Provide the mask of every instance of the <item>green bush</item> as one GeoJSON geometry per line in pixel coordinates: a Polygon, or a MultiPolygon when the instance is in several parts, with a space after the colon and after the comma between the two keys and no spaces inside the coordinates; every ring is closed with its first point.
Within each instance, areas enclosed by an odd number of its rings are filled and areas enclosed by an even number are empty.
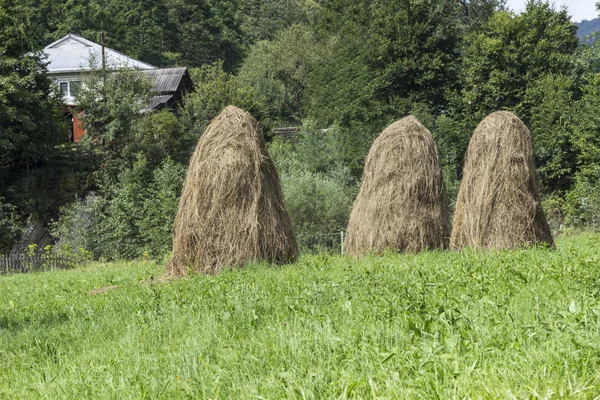
{"type": "Polygon", "coordinates": [[[344,170],[331,171],[330,175],[303,170],[298,170],[293,172],[282,174],[282,183],[286,204],[301,248],[321,249],[339,247],[339,232],[345,230],[354,198],[352,189],[343,184],[343,180],[334,175],[343,174],[344,170]]]}
{"type": "Polygon", "coordinates": [[[551,230],[554,234],[564,232],[566,228],[566,215],[565,196],[558,193],[557,194],[547,195],[542,201],[542,207],[544,211],[551,230]]]}
{"type": "Polygon", "coordinates": [[[142,241],[146,243],[145,250],[148,254],[157,257],[164,255],[170,252],[172,248],[172,228],[175,216],[178,209],[180,195],[187,170],[184,166],[167,159],[161,166],[153,171],[153,179],[149,186],[146,197],[143,201],[143,216],[137,223],[142,241]]]}
{"type": "Polygon", "coordinates": [[[93,227],[97,242],[95,251],[96,255],[110,260],[121,259],[134,259],[142,256],[145,244],[142,240],[137,224],[143,217],[143,208],[142,204],[146,196],[145,184],[148,180],[149,171],[146,170],[146,158],[139,158],[129,170],[123,170],[118,176],[117,182],[103,189],[106,196],[101,204],[98,216],[93,227]]]}
{"type": "Polygon", "coordinates": [[[0,254],[8,252],[17,240],[22,231],[22,225],[16,211],[16,207],[9,203],[4,203],[4,198],[0,197],[0,254]]]}
{"type": "Polygon", "coordinates": [[[106,188],[102,188],[103,196],[91,195],[62,208],[59,219],[52,226],[51,233],[57,240],[57,248],[61,251],[77,252],[80,248],[93,252],[95,257],[111,260],[120,259],[133,259],[148,256],[160,257],[170,251],[172,242],[171,231],[186,170],[184,166],[168,159],[154,170],[147,168],[146,158],[140,157],[129,170],[124,170],[119,174],[117,182],[106,188]]]}
{"type": "Polygon", "coordinates": [[[567,224],[579,227],[591,228],[595,230],[600,229],[600,167],[594,166],[583,171],[576,176],[573,188],[566,196],[566,204],[567,224]]]}
{"type": "Polygon", "coordinates": [[[168,157],[177,162],[183,163],[187,163],[193,152],[199,136],[195,131],[186,129],[177,116],[172,112],[168,110],[162,110],[149,113],[143,118],[139,119],[132,128],[132,137],[128,145],[123,148],[124,158],[127,160],[136,160],[142,153],[147,161],[149,168],[155,168],[159,165],[168,157]]]}
{"type": "Polygon", "coordinates": [[[313,250],[339,249],[340,243],[339,233],[346,228],[352,204],[357,193],[357,184],[349,169],[341,160],[336,129],[322,130],[316,129],[308,122],[294,142],[274,141],[270,147],[271,154],[279,171],[286,204],[301,248],[313,250]]]}
{"type": "Polygon", "coordinates": [[[76,253],[81,249],[88,251],[93,251],[96,244],[93,228],[95,221],[100,198],[94,192],[90,192],[84,199],[78,199],[71,203],[64,206],[60,209],[60,215],[57,221],[50,223],[50,235],[56,239],[55,249],[59,252],[70,253],[76,253]]]}
{"type": "Polygon", "coordinates": [[[101,211],[101,217],[94,226],[98,241],[97,248],[98,255],[110,259],[132,259],[142,257],[145,253],[155,256],[165,255],[171,248],[171,231],[186,170],[183,166],[167,159],[155,170],[148,169],[145,158],[140,158],[134,164],[130,170],[124,170],[119,176],[119,182],[111,190],[101,211]]]}
{"type": "Polygon", "coordinates": [[[228,105],[234,105],[247,111],[260,121],[263,114],[262,107],[254,100],[255,94],[254,89],[244,83],[236,76],[224,71],[223,64],[219,62],[211,65],[205,65],[200,68],[195,68],[190,71],[195,85],[195,91],[186,96],[179,120],[182,127],[182,132],[186,132],[197,140],[202,134],[210,122],[214,118],[228,105]]]}
{"type": "Polygon", "coordinates": [[[574,146],[574,126],[578,123],[577,104],[575,100],[574,85],[571,78],[560,75],[548,75],[541,78],[528,90],[526,100],[531,107],[530,126],[537,168],[545,191],[568,190],[573,183],[573,178],[578,168],[577,164],[579,153],[574,146]]]}

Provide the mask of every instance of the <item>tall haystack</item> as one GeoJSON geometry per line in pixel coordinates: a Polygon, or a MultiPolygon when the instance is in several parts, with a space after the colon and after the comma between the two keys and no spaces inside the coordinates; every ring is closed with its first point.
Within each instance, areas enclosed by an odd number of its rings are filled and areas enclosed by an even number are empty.
{"type": "Polygon", "coordinates": [[[450,232],[449,223],[450,219],[447,194],[435,144],[431,133],[414,116],[408,116],[387,127],[375,141],[366,159],[362,184],[351,213],[345,245],[346,250],[349,254],[358,255],[371,252],[380,253],[387,249],[394,249],[407,252],[416,252],[427,249],[447,247],[450,232]]]}
{"type": "Polygon", "coordinates": [[[263,141],[261,130],[257,122],[249,113],[229,105],[212,121],[200,139],[191,160],[174,225],[173,256],[168,265],[168,275],[180,276],[192,271],[200,273],[218,273],[225,267],[239,267],[248,262],[260,260],[279,264],[293,261],[297,256],[298,250],[290,219],[284,205],[283,195],[277,172],[263,141]]]}
{"type": "Polygon", "coordinates": [[[540,203],[540,185],[534,164],[530,132],[520,119],[510,112],[495,112],[484,119],[477,127],[473,134],[467,151],[463,176],[456,204],[451,241],[451,247],[494,248],[506,249],[522,247],[538,243],[553,245],[553,239],[540,203]]]}

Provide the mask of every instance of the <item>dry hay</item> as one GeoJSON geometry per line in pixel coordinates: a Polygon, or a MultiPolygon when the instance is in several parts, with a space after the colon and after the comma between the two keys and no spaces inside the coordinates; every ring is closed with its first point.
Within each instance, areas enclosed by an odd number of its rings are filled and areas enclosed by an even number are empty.
{"type": "Polygon", "coordinates": [[[484,119],[475,129],[467,151],[463,176],[456,204],[451,241],[451,247],[496,248],[504,249],[517,248],[540,243],[553,244],[553,239],[540,203],[540,185],[534,164],[530,132],[520,119],[510,112],[495,112],[484,119]]]}
{"type": "Polygon", "coordinates": [[[348,226],[345,247],[348,253],[354,255],[371,252],[380,253],[388,249],[393,249],[408,252],[416,252],[427,249],[447,247],[450,232],[449,223],[450,219],[447,194],[435,144],[431,133],[414,116],[408,116],[387,127],[375,141],[366,159],[362,185],[352,210],[348,226]]]}
{"type": "Polygon", "coordinates": [[[174,225],[173,255],[168,266],[168,275],[179,276],[186,274],[191,270],[200,273],[217,273],[226,267],[239,267],[249,262],[260,260],[280,264],[295,260],[298,250],[290,219],[284,205],[283,195],[277,172],[264,144],[261,130],[257,122],[249,113],[229,105],[212,121],[200,139],[191,160],[174,225]]]}

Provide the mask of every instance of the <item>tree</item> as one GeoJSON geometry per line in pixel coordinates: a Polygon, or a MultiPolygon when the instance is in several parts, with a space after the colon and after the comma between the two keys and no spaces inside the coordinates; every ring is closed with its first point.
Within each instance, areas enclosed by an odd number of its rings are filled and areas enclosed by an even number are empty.
{"type": "Polygon", "coordinates": [[[86,77],[85,84],[76,94],[77,106],[82,116],[81,120],[86,132],[84,139],[81,143],[83,147],[93,151],[100,159],[103,166],[108,170],[122,169],[121,163],[133,162],[127,156],[131,153],[128,148],[135,143],[134,127],[137,121],[145,117],[142,111],[149,101],[151,94],[151,88],[150,83],[141,72],[124,68],[116,71],[97,69],[96,60],[92,59],[90,63],[95,69],[86,77]]]}
{"type": "Polygon", "coordinates": [[[54,86],[46,76],[43,64],[37,55],[11,56],[6,49],[0,48],[2,55],[0,62],[0,119],[2,123],[0,127],[0,145],[2,149],[0,157],[0,169],[7,171],[11,169],[20,168],[30,170],[47,158],[52,151],[53,146],[60,141],[61,123],[60,103],[54,93],[54,86]]]}
{"type": "Polygon", "coordinates": [[[506,0],[457,0],[460,6],[460,10],[463,17],[464,23],[468,29],[476,29],[487,22],[487,21],[494,13],[496,11],[505,9],[506,0]]]}
{"type": "Polygon", "coordinates": [[[270,152],[279,172],[287,208],[301,247],[319,249],[326,247],[331,248],[339,245],[338,232],[346,228],[352,204],[359,189],[348,168],[343,163],[343,152],[339,142],[340,132],[335,127],[323,132],[308,120],[293,143],[280,141],[276,139],[271,143],[270,152]]]}
{"type": "Polygon", "coordinates": [[[583,88],[583,95],[580,101],[579,111],[576,116],[577,120],[573,139],[575,148],[578,154],[577,161],[579,167],[584,174],[587,170],[597,169],[600,164],[600,117],[597,111],[600,106],[600,76],[595,74],[589,76],[589,82],[583,88]]]}
{"type": "Polygon", "coordinates": [[[240,20],[240,25],[243,36],[245,46],[248,47],[255,43],[265,40],[273,40],[280,31],[284,30],[293,25],[303,24],[307,24],[318,9],[318,5],[312,1],[292,0],[241,0],[238,11],[239,15],[236,18],[240,20]]]}
{"type": "Polygon", "coordinates": [[[14,205],[4,202],[4,198],[0,197],[0,254],[3,254],[9,251],[18,238],[22,231],[21,222],[14,205]]]}
{"type": "Polygon", "coordinates": [[[578,122],[578,90],[572,78],[562,75],[548,74],[537,80],[527,91],[523,103],[530,111],[530,126],[536,163],[545,191],[549,192],[558,191],[564,192],[572,186],[574,176],[578,169],[578,152],[574,144],[574,130],[578,122]]]}
{"type": "Polygon", "coordinates": [[[221,61],[214,64],[206,65],[200,68],[191,70],[192,78],[195,84],[195,91],[187,96],[184,101],[184,106],[181,112],[182,129],[186,132],[190,132],[194,139],[195,143],[213,118],[217,116],[226,105],[234,105],[247,111],[260,121],[264,122],[268,115],[263,106],[255,97],[254,89],[232,73],[226,72],[221,61]]]}
{"type": "Polygon", "coordinates": [[[508,12],[496,12],[481,29],[468,35],[464,52],[463,83],[463,103],[466,115],[475,121],[479,121],[488,114],[499,109],[515,110],[528,126],[531,114],[530,107],[523,103],[528,89],[536,84],[537,80],[548,74],[560,74],[568,76],[572,69],[573,56],[578,48],[578,40],[575,35],[577,28],[571,21],[566,10],[557,10],[548,3],[538,0],[530,0],[522,14],[515,16],[508,12]]]}
{"type": "Polygon", "coordinates": [[[306,91],[310,76],[310,72],[326,55],[326,45],[318,42],[309,25],[295,24],[280,32],[272,41],[263,40],[252,46],[241,68],[239,76],[242,81],[255,88],[256,96],[262,104],[268,105],[269,114],[280,120],[281,124],[299,124],[307,115],[305,106],[308,101],[306,97],[306,91]]]}
{"type": "Polygon", "coordinates": [[[38,54],[34,52],[36,39],[39,35],[38,27],[34,24],[34,7],[22,3],[9,0],[0,0],[0,86],[0,196],[5,197],[7,202],[13,205],[18,216],[31,215],[42,220],[48,218],[56,204],[56,194],[61,188],[49,183],[57,176],[48,170],[48,165],[58,153],[56,145],[67,138],[66,130],[62,125],[63,118],[60,99],[55,92],[54,84],[47,78],[43,61],[38,54]]]}

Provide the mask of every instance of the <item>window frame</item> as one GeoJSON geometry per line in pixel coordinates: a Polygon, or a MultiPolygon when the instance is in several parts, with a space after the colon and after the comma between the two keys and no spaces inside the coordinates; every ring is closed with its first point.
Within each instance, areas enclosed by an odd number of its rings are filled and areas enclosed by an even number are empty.
{"type": "Polygon", "coordinates": [[[73,91],[76,87],[72,87],[74,83],[77,83],[80,89],[83,85],[83,81],[80,79],[64,79],[62,80],[56,80],[59,90],[63,99],[74,99],[75,97],[73,91]],[[66,90],[64,93],[62,86],[64,83],[66,86],[66,90]]]}
{"type": "Polygon", "coordinates": [[[70,97],[70,86],[68,81],[62,80],[64,81],[60,81],[56,82],[58,83],[59,92],[61,93],[61,96],[66,98],[70,97]],[[63,84],[66,85],[66,89],[64,92],[63,89],[63,84]]]}

